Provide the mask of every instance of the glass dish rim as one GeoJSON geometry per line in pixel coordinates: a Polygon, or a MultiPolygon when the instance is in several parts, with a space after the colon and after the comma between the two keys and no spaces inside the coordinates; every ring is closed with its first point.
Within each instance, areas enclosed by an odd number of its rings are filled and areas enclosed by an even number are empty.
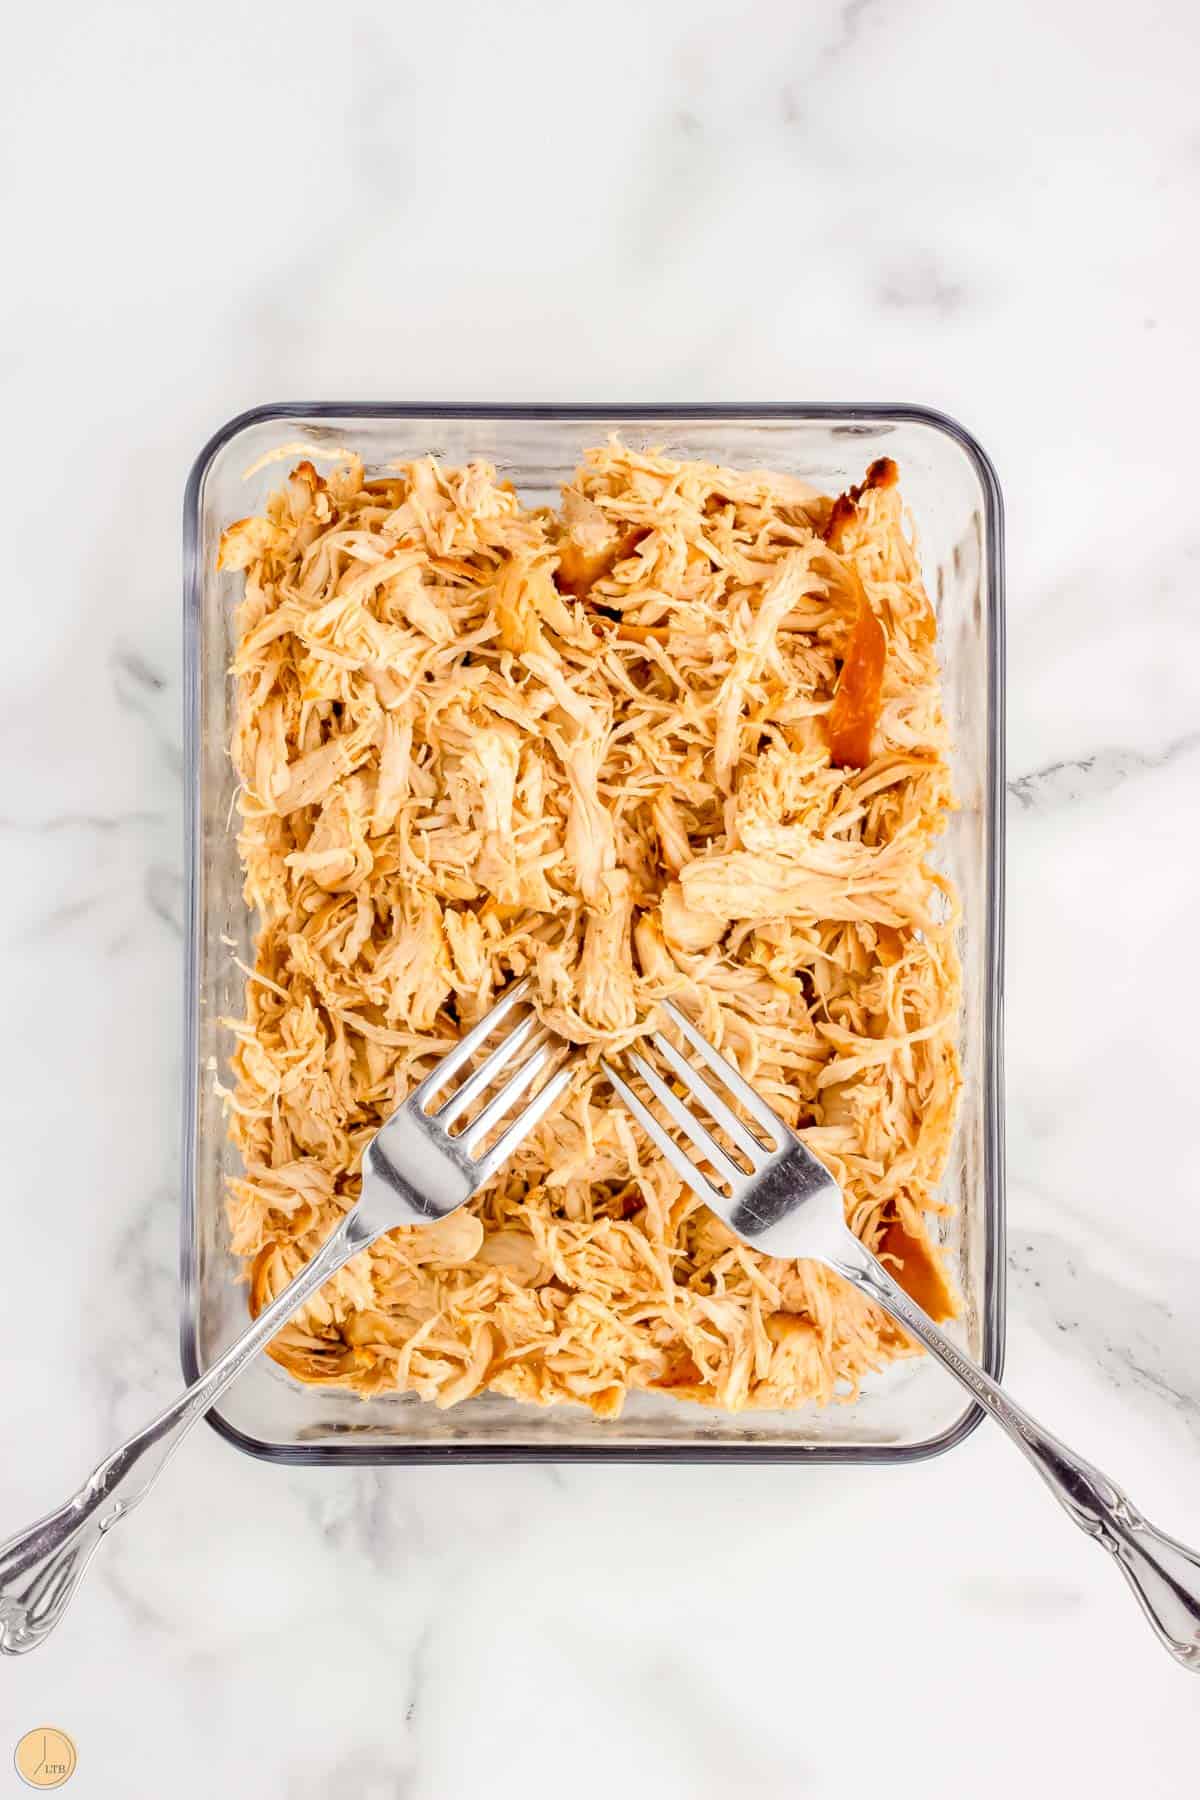
{"type": "MultiPolygon", "coordinates": [[[[180,1355],[189,1385],[202,1374],[198,1351],[199,1289],[196,1247],[196,1171],[200,1010],[200,715],[201,499],[205,478],[218,453],[243,430],[277,419],[324,420],[337,418],[705,421],[774,419],[839,423],[896,421],[926,425],[955,441],[975,468],[983,495],[989,600],[986,645],[990,752],[985,805],[988,833],[984,1048],[980,1083],[983,1107],[985,1242],[982,1366],[994,1380],[1003,1374],[1006,1321],[1006,1209],[1003,1115],[1003,984],[1005,837],[1005,575],[1003,497],[995,467],[975,437],[955,419],[938,410],[914,403],[738,402],[701,403],[313,402],[267,402],[231,417],[204,443],[189,472],[184,494],[182,531],[185,941],[181,1128],[180,1355]]],[[[907,1445],[798,1445],[721,1443],[582,1445],[540,1443],[313,1445],[275,1443],[246,1434],[212,1406],[205,1417],[220,1437],[258,1460],[285,1465],[559,1462],[796,1463],[900,1464],[928,1460],[965,1441],[984,1416],[978,1402],[970,1401],[952,1424],[932,1437],[907,1445]]]]}

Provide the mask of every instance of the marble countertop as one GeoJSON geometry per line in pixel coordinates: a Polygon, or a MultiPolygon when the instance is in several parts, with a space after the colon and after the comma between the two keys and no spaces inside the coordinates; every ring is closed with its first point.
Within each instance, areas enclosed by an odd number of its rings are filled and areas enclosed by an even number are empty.
{"type": "MultiPolygon", "coordinates": [[[[0,1325],[0,1523],[14,1527],[52,1503],[178,1383],[176,1269],[181,931],[179,500],[197,446],[228,416],[262,400],[311,397],[916,400],[960,416],[994,456],[1007,497],[1009,542],[1008,1379],[1029,1405],[1123,1481],[1152,1518],[1200,1543],[1200,1349],[1196,1176],[1188,1153],[1196,1083],[1200,582],[1194,439],[1200,323],[1198,17],[1189,0],[1128,9],[1063,0],[988,10],[941,0],[541,5],[205,7],[65,2],[8,24],[2,461],[6,502],[0,910],[6,1242],[0,1325]]],[[[200,1431],[98,1562],[68,1625],[37,1654],[0,1666],[0,1792],[18,1792],[10,1748],[31,1725],[61,1725],[79,1745],[79,1795],[468,1800],[547,1792],[648,1797],[1066,1794],[1180,1796],[1194,1792],[1200,1690],[1157,1649],[1112,1567],[1064,1521],[1001,1436],[985,1427],[943,1460],[903,1469],[532,1467],[310,1472],[264,1468],[200,1431]]]]}

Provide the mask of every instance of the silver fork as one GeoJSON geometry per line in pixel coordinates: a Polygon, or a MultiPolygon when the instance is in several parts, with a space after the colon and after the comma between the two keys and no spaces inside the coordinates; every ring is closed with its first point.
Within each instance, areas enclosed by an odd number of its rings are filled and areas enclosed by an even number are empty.
{"type": "Polygon", "coordinates": [[[1200,1673],[1200,1556],[1147,1522],[1110,1478],[1070,1450],[1019,1406],[934,1323],[845,1225],[842,1191],[827,1169],[739,1073],[671,1003],[662,1007],[685,1041],[754,1122],[753,1131],[660,1031],[650,1039],[671,1075],[722,1130],[739,1155],[731,1156],[646,1058],[632,1050],[628,1059],[669,1117],[729,1190],[723,1194],[702,1172],[617,1071],[604,1061],[605,1072],[636,1120],[687,1185],[746,1243],[772,1257],[813,1259],[834,1270],[921,1342],[978,1401],[1028,1458],[1075,1524],[1112,1554],[1163,1645],[1184,1667],[1200,1673]]]}
{"type": "Polygon", "coordinates": [[[361,1197],[298,1275],[206,1373],[152,1421],[107,1457],[66,1503],[0,1547],[0,1653],[17,1654],[36,1648],[60,1621],[90,1559],[106,1533],[144,1498],[183,1438],[290,1316],[351,1258],[395,1226],[438,1221],[457,1210],[501,1166],[562,1093],[574,1074],[571,1063],[555,1072],[489,1148],[481,1148],[550,1063],[558,1046],[549,1042],[535,1049],[457,1137],[449,1128],[504,1075],[539,1028],[531,1012],[434,1112],[424,1110],[528,994],[528,977],[509,988],[485,1018],[453,1048],[386,1121],[364,1153],[361,1197]]]}

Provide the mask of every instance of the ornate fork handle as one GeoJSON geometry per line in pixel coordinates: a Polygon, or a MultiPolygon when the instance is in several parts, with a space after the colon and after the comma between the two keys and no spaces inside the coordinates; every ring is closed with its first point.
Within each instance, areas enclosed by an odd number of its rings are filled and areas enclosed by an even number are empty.
{"type": "Polygon", "coordinates": [[[1163,1646],[1185,1667],[1200,1673],[1200,1555],[1150,1524],[1109,1477],[1072,1451],[1017,1404],[935,1325],[863,1246],[849,1238],[845,1250],[826,1257],[829,1265],[889,1314],[930,1351],[969,1390],[1027,1457],[1074,1523],[1112,1554],[1163,1646]]]}
{"type": "Polygon", "coordinates": [[[0,1545],[0,1653],[19,1654],[35,1648],[57,1625],[103,1537],[145,1497],[185,1435],[279,1328],[333,1273],[378,1236],[354,1209],[345,1215],[314,1257],[217,1362],[172,1404],[101,1462],[74,1496],[29,1528],[0,1545]]]}

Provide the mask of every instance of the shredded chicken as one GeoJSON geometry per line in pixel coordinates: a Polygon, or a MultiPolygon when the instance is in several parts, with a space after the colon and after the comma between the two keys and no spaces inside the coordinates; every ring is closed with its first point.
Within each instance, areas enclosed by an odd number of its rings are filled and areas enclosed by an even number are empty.
{"type": "Polygon", "coordinates": [[[557,512],[529,510],[485,462],[452,469],[425,458],[370,480],[355,459],[324,478],[305,460],[258,516],[225,531],[220,564],[244,572],[236,659],[240,848],[259,933],[232,1060],[231,1127],[245,1166],[228,1191],[233,1250],[247,1261],[252,1311],[281,1290],[357,1197],[362,1148],[398,1102],[513,977],[531,972],[542,1022],[584,1050],[567,1096],[466,1210],[437,1226],[396,1230],[348,1265],[273,1342],[272,1354],[299,1379],[373,1392],[400,1388],[445,1407],[485,1389],[537,1403],[576,1401],[612,1418],[631,1389],[654,1390],[724,1408],[781,1407],[854,1395],[864,1374],[913,1349],[891,1322],[818,1265],[769,1259],[745,1247],[691,1194],[614,1101],[596,1060],[655,1027],[657,1001],[673,995],[843,1183],[850,1225],[939,1316],[958,1304],[930,1230],[958,1103],[955,895],[924,860],[952,802],[932,617],[890,462],[835,502],[786,477],[642,455],[615,441],[588,453],[557,512]]]}

